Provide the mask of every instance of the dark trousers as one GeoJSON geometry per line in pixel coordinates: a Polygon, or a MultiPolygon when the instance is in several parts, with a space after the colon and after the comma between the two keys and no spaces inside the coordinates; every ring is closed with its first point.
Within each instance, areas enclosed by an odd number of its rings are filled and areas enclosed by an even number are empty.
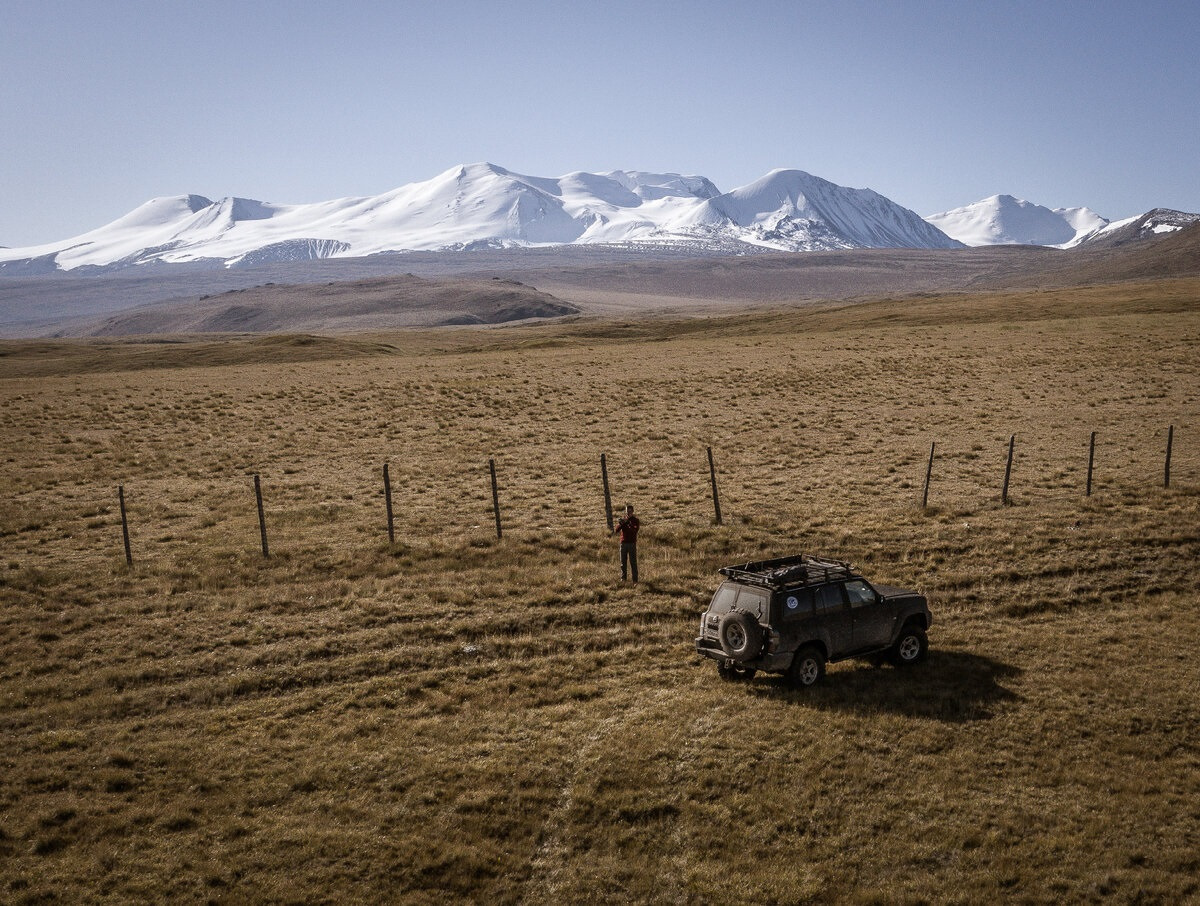
{"type": "Polygon", "coordinates": [[[627,579],[630,570],[632,574],[632,580],[635,584],[638,580],[637,553],[637,548],[635,543],[620,543],[621,568],[622,580],[627,579]]]}

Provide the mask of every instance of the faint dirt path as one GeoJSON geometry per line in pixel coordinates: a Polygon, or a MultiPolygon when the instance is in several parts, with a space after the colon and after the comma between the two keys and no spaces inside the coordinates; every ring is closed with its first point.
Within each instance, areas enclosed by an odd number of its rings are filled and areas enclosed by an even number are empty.
{"type": "Polygon", "coordinates": [[[541,841],[531,864],[532,871],[520,900],[531,902],[561,902],[565,894],[565,885],[568,880],[571,834],[569,816],[575,801],[575,789],[580,778],[602,758],[606,744],[615,731],[623,726],[644,721],[647,716],[661,707],[672,707],[679,690],[675,687],[664,687],[649,695],[642,695],[640,689],[618,704],[612,714],[598,723],[586,737],[587,743],[580,749],[564,779],[556,805],[547,817],[540,836],[541,841]]]}

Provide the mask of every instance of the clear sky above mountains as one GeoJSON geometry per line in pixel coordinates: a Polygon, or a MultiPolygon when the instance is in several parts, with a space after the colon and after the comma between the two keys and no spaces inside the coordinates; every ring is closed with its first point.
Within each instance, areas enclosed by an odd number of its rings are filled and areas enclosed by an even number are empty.
{"type": "Polygon", "coordinates": [[[797,167],[843,185],[870,188],[924,215],[1006,192],[1049,207],[1088,206],[1112,220],[1162,205],[1200,212],[1198,4],[1179,2],[753,2],[509,2],[367,3],[129,0],[0,0],[0,245],[22,246],[66,238],[113,220],[154,196],[190,193],[296,203],[378,193],[435,175],[454,164],[488,160],[521,173],[556,177],[573,170],[639,169],[704,175],[726,192],[779,167],[797,167]]]}

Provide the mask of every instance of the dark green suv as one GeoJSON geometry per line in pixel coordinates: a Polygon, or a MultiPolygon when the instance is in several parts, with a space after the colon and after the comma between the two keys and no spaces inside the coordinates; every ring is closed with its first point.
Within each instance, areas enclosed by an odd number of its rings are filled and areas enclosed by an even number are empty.
{"type": "Polygon", "coordinates": [[[699,654],[715,661],[722,679],[752,678],[758,670],[784,674],[794,687],[809,687],[822,679],[826,663],[858,657],[905,666],[921,662],[928,652],[927,631],[932,621],[927,599],[919,593],[869,582],[844,561],[804,554],[722,568],[725,578],[702,617],[695,648],[699,654]]]}

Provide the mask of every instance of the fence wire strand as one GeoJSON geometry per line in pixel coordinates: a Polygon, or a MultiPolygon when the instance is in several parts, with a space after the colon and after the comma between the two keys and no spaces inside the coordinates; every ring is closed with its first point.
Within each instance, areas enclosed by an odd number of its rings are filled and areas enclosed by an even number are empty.
{"type": "MultiPolygon", "coordinates": [[[[850,519],[863,500],[873,509],[920,509],[931,441],[910,436],[897,443],[820,451],[808,444],[784,450],[748,445],[712,448],[723,521],[749,521],[765,513],[777,524],[850,519]]],[[[387,533],[381,458],[353,455],[318,470],[300,462],[262,475],[265,518],[272,552],[334,544],[361,545],[386,543],[387,533]]],[[[124,483],[135,561],[164,556],[184,557],[191,545],[253,553],[259,546],[252,472],[233,475],[161,475],[124,483]]],[[[494,456],[503,532],[599,535],[607,532],[599,454],[560,448],[505,451],[494,456]]],[[[605,453],[614,514],[631,502],[650,531],[709,526],[716,522],[706,449],[682,440],[653,445],[644,443],[605,453]]],[[[495,531],[488,458],[464,450],[435,464],[406,459],[400,451],[388,457],[397,540],[495,531]]],[[[64,492],[55,502],[42,494],[16,494],[5,527],[10,533],[50,528],[57,561],[78,565],[123,556],[116,486],[109,495],[101,488],[64,492]],[[82,544],[76,537],[81,521],[84,527],[82,544]]],[[[1032,504],[1085,499],[1091,430],[1015,434],[1009,502],[1032,504]]],[[[996,432],[985,437],[936,440],[928,494],[930,509],[962,510],[1000,504],[1010,433],[996,432]]],[[[1168,428],[1142,429],[1123,425],[1097,428],[1091,494],[1098,500],[1148,492],[1165,484],[1168,428]]],[[[1183,420],[1173,425],[1169,480],[1173,489],[1200,485],[1200,424],[1183,420]]]]}

